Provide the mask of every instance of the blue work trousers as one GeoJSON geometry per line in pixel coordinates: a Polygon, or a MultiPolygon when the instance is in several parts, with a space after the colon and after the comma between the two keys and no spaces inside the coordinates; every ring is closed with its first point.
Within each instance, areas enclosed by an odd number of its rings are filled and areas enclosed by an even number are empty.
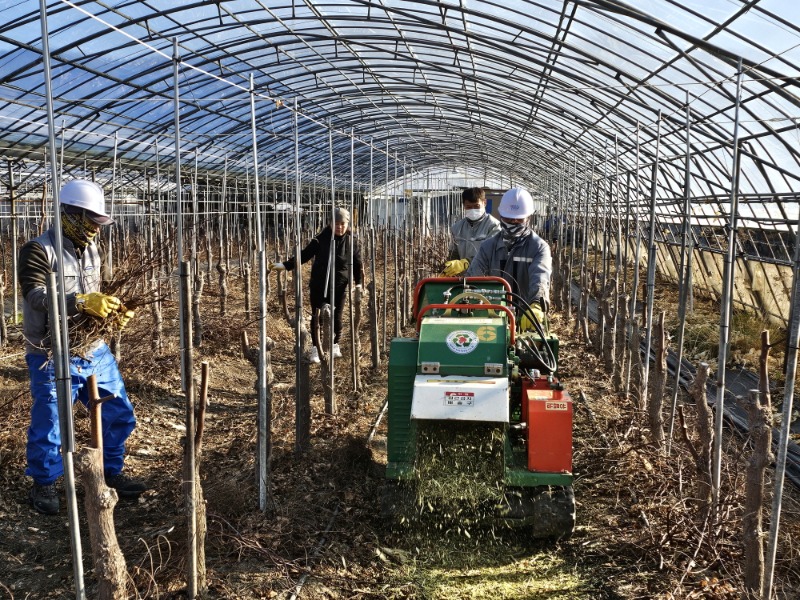
{"type": "MultiPolygon", "coordinates": [[[[88,378],[95,374],[100,398],[113,395],[113,399],[102,403],[102,420],[104,471],[109,476],[122,472],[125,444],[136,423],[132,405],[129,401],[119,369],[113,354],[105,343],[101,343],[88,358],[72,357],[70,363],[72,399],[73,404],[78,398],[88,407],[88,378]]],[[[28,432],[26,474],[40,485],[49,485],[64,473],[60,451],[61,441],[54,363],[44,355],[26,354],[26,360],[29,371],[32,398],[31,422],[28,432]]]]}

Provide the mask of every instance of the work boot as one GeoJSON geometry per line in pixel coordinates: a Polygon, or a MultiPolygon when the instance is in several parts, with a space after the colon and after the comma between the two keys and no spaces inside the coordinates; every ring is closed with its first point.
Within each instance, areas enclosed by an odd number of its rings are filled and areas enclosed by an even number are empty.
{"type": "Polygon", "coordinates": [[[120,498],[131,499],[137,499],[142,493],[148,489],[146,485],[139,481],[131,478],[121,473],[114,475],[105,475],[105,481],[107,486],[116,490],[120,498]]]}
{"type": "Polygon", "coordinates": [[[336,358],[342,358],[342,354],[338,343],[334,343],[333,348],[333,357],[336,358]]]}
{"type": "Polygon", "coordinates": [[[29,492],[29,500],[34,509],[41,514],[53,515],[58,513],[60,505],[55,483],[44,485],[40,485],[34,482],[33,486],[29,492]]]}
{"type": "Polygon", "coordinates": [[[316,346],[312,346],[307,356],[309,362],[313,364],[320,364],[320,359],[318,350],[316,346]]]}

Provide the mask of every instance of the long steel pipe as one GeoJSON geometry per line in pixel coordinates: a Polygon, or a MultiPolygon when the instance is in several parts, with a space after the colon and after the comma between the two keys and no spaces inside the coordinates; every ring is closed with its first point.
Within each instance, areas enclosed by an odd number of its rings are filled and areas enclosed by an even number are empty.
{"type": "Polygon", "coordinates": [[[742,70],[742,61],[740,57],[737,67],[737,74],[733,134],[731,191],[729,207],[728,246],[724,264],[720,313],[720,336],[718,356],[717,387],[714,421],[714,440],[712,474],[712,497],[715,508],[719,505],[719,491],[721,480],[722,437],[724,410],[724,401],[728,352],[733,285],[735,266],[735,254],[737,234],[739,170],[739,114],[741,98],[742,70]]]}
{"type": "Polygon", "coordinates": [[[648,388],[650,355],[653,327],[652,320],[653,316],[657,250],[655,238],[656,222],[656,197],[660,151],[661,123],[661,112],[659,108],[657,119],[656,147],[652,172],[650,203],[647,273],[646,328],[644,360],[641,394],[646,397],[648,388]]]}
{"type": "Polygon", "coordinates": [[[791,300],[791,316],[788,333],[786,356],[786,368],[782,417],[775,470],[772,510],[767,550],[765,558],[765,570],[762,591],[762,598],[767,600],[771,597],[782,505],[782,500],[793,410],[794,391],[797,372],[798,347],[800,341],[800,284],[800,220],[796,231],[791,300]]]}
{"type": "MultiPolygon", "coordinates": [[[[353,255],[355,248],[355,232],[354,229],[349,237],[350,250],[349,255],[348,273],[349,279],[349,299],[348,303],[349,311],[349,317],[351,329],[351,359],[353,386],[353,392],[359,391],[359,380],[358,373],[359,369],[357,351],[358,332],[356,327],[353,300],[352,288],[354,281],[354,270],[353,255]]],[[[350,194],[349,209],[351,216],[351,222],[350,227],[354,228],[356,222],[355,199],[355,193],[354,132],[351,127],[350,134],[350,194]]]]}
{"type": "Polygon", "coordinates": [[[303,355],[302,334],[303,327],[302,298],[302,285],[301,238],[302,226],[300,213],[301,209],[299,141],[298,120],[298,100],[295,96],[293,105],[294,155],[295,177],[295,188],[294,192],[295,210],[294,218],[295,224],[295,246],[294,250],[295,262],[294,277],[295,299],[295,364],[296,426],[301,423],[301,407],[303,400],[300,395],[305,383],[301,382],[303,371],[301,363],[304,359],[303,355]]]}
{"type": "MultiPolygon", "coordinates": [[[[72,456],[74,452],[74,429],[72,417],[72,405],[68,319],[65,290],[65,281],[63,269],[58,269],[57,274],[58,294],[49,297],[53,315],[51,322],[51,340],[60,351],[60,355],[54,355],[54,365],[56,372],[56,386],[61,434],[61,452],[67,490],[68,516],[76,598],[82,600],[86,597],[77,504],[75,496],[75,482],[72,456]]],[[[53,214],[57,257],[63,256],[63,242],[59,204],[60,183],[57,170],[54,108],[53,99],[46,0],[40,0],[40,13],[43,65],[48,123],[49,142],[48,147],[52,177],[53,214]]],[[[49,294],[53,292],[51,276],[49,294]]]]}
{"type": "Polygon", "coordinates": [[[267,346],[266,323],[267,310],[266,293],[266,260],[261,213],[260,191],[258,171],[258,145],[256,123],[254,75],[250,73],[250,113],[252,144],[252,154],[254,174],[254,184],[256,227],[256,236],[259,284],[259,339],[258,374],[257,382],[258,392],[257,424],[258,432],[257,446],[258,460],[259,507],[261,511],[267,511],[269,504],[270,472],[269,462],[271,445],[270,431],[271,408],[267,391],[267,379],[266,358],[267,346]]]}
{"type": "Polygon", "coordinates": [[[331,202],[330,211],[331,242],[329,247],[328,268],[326,274],[325,288],[328,292],[331,315],[329,322],[329,347],[325,350],[328,352],[329,370],[330,400],[326,410],[329,414],[336,414],[335,379],[334,374],[335,358],[333,352],[335,329],[334,313],[336,308],[335,289],[335,259],[336,255],[335,248],[335,214],[336,205],[333,136],[333,127],[329,120],[328,126],[330,183],[330,194],[331,202]]]}
{"type": "Polygon", "coordinates": [[[686,147],[684,182],[684,193],[682,235],[678,276],[679,293],[677,345],[677,366],[672,394],[669,428],[669,433],[667,439],[667,455],[670,455],[680,383],[681,364],[683,355],[686,309],[688,294],[688,288],[691,284],[689,274],[691,267],[691,256],[694,248],[689,245],[691,230],[691,131],[689,93],[686,90],[686,113],[685,117],[686,147]]]}
{"type": "MultiPolygon", "coordinates": [[[[175,153],[175,178],[176,224],[177,264],[180,265],[183,260],[183,220],[182,197],[181,168],[180,123],[180,100],[179,77],[180,57],[177,37],[173,39],[173,73],[174,107],[175,153]]],[[[180,355],[182,391],[186,392],[186,382],[189,375],[185,371],[185,353],[192,351],[187,342],[187,325],[184,315],[183,306],[178,306],[179,321],[180,355]]]]}

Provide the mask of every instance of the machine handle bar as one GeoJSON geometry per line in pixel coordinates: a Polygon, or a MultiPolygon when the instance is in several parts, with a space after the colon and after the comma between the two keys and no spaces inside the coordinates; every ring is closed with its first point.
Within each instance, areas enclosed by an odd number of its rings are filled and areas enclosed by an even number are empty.
{"type": "Polygon", "coordinates": [[[417,317],[416,329],[419,334],[422,318],[427,311],[435,309],[452,310],[503,310],[508,316],[511,334],[510,346],[515,345],[515,332],[516,324],[514,314],[508,307],[494,304],[458,304],[446,303],[444,304],[430,304],[421,309],[417,317]]]}
{"type": "Polygon", "coordinates": [[[414,318],[418,318],[418,308],[420,293],[425,284],[429,282],[451,282],[456,283],[460,281],[467,283],[477,283],[481,282],[490,283],[501,283],[509,294],[513,291],[508,282],[501,277],[495,276],[474,276],[472,277],[430,277],[421,279],[415,287],[413,300],[412,314],[414,318]]]}

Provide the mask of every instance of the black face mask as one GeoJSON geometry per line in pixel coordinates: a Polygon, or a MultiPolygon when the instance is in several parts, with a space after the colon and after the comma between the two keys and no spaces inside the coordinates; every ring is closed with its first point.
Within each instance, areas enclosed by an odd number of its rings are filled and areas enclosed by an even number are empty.
{"type": "Polygon", "coordinates": [[[526,225],[522,223],[509,224],[501,221],[502,234],[505,241],[513,241],[523,236],[527,229],[526,225]]]}

